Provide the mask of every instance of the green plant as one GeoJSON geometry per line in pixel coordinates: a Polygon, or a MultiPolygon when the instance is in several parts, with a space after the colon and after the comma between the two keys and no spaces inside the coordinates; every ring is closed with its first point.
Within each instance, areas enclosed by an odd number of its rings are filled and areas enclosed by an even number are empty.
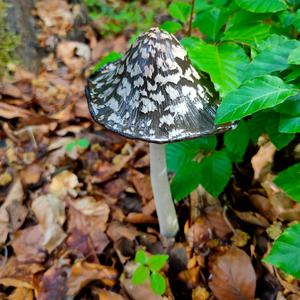
{"type": "Polygon", "coordinates": [[[14,51],[19,44],[20,41],[18,37],[14,35],[9,32],[6,23],[6,18],[8,6],[9,5],[2,0],[0,0],[0,41],[1,39],[0,48],[0,78],[5,74],[3,73],[7,72],[7,64],[15,61],[16,57],[14,51]]]}
{"type": "MultiPolygon", "coordinates": [[[[216,137],[208,137],[168,145],[167,153],[168,169],[174,173],[171,185],[173,196],[176,200],[181,200],[200,184],[212,195],[219,196],[228,183],[236,164],[241,163],[249,145],[255,145],[260,135],[265,132],[278,151],[288,146],[300,131],[300,40],[300,0],[274,0],[270,1],[254,0],[213,0],[209,1],[198,0],[194,1],[174,1],[169,7],[169,13],[173,18],[173,22],[162,24],[162,28],[172,33],[182,30],[189,33],[189,14],[192,10],[193,2],[195,12],[191,27],[192,36],[183,38],[181,42],[186,49],[193,64],[202,76],[209,75],[221,97],[222,101],[217,112],[216,124],[239,121],[237,128],[224,134],[223,143],[217,143],[216,137]]],[[[299,266],[292,263],[299,254],[299,240],[300,228],[298,224],[290,227],[275,241],[271,253],[265,260],[300,279],[299,266]]],[[[281,172],[274,182],[296,201],[300,201],[300,191],[296,181],[299,180],[300,168],[298,163],[281,172]]]]}
{"type": "Polygon", "coordinates": [[[165,9],[165,5],[164,2],[157,0],[151,1],[147,1],[146,5],[141,4],[141,2],[136,0],[128,2],[103,0],[84,0],[88,8],[91,19],[95,21],[96,26],[99,33],[105,36],[108,35],[116,35],[126,30],[130,30],[134,34],[133,39],[138,34],[152,26],[156,13],[165,9]]]}
{"type": "Polygon", "coordinates": [[[138,250],[135,255],[135,261],[138,265],[137,269],[134,272],[132,276],[132,284],[141,284],[145,283],[149,278],[151,287],[154,293],[160,295],[164,295],[166,288],[166,283],[164,278],[159,272],[164,266],[168,259],[168,255],[154,255],[150,256],[146,254],[144,250],[138,250]]]}
{"type": "Polygon", "coordinates": [[[90,144],[89,140],[85,138],[81,138],[79,139],[75,139],[67,144],[65,148],[65,150],[69,153],[71,153],[75,148],[84,149],[88,148],[90,144]]]}

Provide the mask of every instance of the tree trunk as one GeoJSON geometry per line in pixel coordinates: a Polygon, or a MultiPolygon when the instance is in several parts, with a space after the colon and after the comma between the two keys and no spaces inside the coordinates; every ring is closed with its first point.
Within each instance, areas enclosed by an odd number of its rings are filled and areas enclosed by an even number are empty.
{"type": "Polygon", "coordinates": [[[31,12],[34,6],[34,0],[6,0],[10,6],[8,10],[7,20],[7,24],[10,31],[20,36],[21,41],[19,46],[16,51],[22,67],[30,71],[35,72],[38,70],[40,62],[42,55],[41,49],[38,44],[36,36],[36,27],[34,19],[31,12]]]}

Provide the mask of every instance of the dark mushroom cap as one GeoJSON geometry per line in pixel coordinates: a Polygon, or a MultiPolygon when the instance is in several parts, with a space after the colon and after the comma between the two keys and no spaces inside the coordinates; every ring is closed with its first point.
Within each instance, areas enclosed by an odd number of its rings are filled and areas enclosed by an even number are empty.
{"type": "Polygon", "coordinates": [[[113,131],[130,138],[144,140],[155,143],[167,143],[212,134],[229,129],[233,126],[215,126],[214,121],[217,106],[216,101],[217,97],[211,83],[202,76],[201,78],[190,62],[184,49],[173,35],[157,28],[153,28],[141,35],[120,60],[106,65],[88,79],[86,91],[89,108],[93,118],[98,123],[113,131]]]}

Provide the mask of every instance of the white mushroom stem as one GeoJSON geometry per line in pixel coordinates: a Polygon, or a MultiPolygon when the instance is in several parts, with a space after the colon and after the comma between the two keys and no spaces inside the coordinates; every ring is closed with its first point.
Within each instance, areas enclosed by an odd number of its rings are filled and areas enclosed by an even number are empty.
{"type": "Polygon", "coordinates": [[[179,229],[178,221],[174,204],[171,194],[167,171],[166,162],[165,144],[156,144],[150,143],[150,164],[151,180],[155,204],[159,223],[160,231],[161,235],[167,237],[174,237],[179,229]]]}

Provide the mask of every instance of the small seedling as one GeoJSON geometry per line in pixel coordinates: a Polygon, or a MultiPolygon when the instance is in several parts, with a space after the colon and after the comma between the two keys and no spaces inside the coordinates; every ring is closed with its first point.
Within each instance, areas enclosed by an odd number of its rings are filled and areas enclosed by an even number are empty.
{"type": "Polygon", "coordinates": [[[164,278],[159,272],[164,266],[168,259],[169,255],[154,255],[150,256],[146,254],[144,250],[137,250],[134,261],[139,265],[133,274],[132,279],[132,283],[137,285],[145,283],[148,278],[149,278],[152,290],[155,294],[160,295],[164,295],[166,288],[166,283],[164,278]]]}
{"type": "Polygon", "coordinates": [[[66,145],[65,150],[69,153],[71,153],[72,152],[74,148],[84,149],[88,148],[90,144],[89,140],[85,138],[80,138],[82,139],[76,139],[66,145]]]}

